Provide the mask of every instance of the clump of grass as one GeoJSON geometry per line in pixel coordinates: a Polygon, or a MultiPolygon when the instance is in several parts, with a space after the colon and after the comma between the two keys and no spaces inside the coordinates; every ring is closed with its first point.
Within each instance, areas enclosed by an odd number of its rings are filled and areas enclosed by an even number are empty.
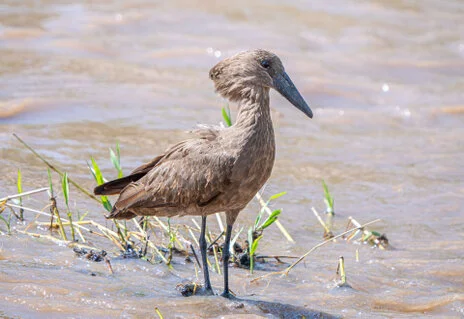
{"type": "Polygon", "coordinates": [[[54,195],[53,183],[52,182],[51,172],[49,168],[47,168],[47,172],[49,185],[50,207],[50,213],[51,217],[50,222],[50,231],[54,230],[53,229],[54,221],[54,216],[56,216],[57,221],[60,233],[63,240],[67,241],[67,238],[66,233],[64,229],[60,214],[57,208],[56,199],[54,195]]]}
{"type": "Polygon", "coordinates": [[[347,279],[345,267],[344,257],[340,255],[337,268],[336,273],[339,278],[336,279],[336,283],[337,287],[351,288],[351,286],[347,283],[347,279]]]}
{"type": "Polygon", "coordinates": [[[67,210],[67,214],[70,226],[71,232],[72,241],[76,241],[75,235],[75,231],[73,223],[71,209],[70,211],[69,204],[69,187],[68,176],[66,172],[65,172],[62,178],[62,187],[63,195],[64,197],[67,210]]]}
{"type": "MultiPolygon", "coordinates": [[[[156,217],[152,220],[145,217],[140,225],[135,219],[133,219],[136,229],[130,229],[126,224],[122,225],[115,222],[118,231],[116,232],[111,229],[100,224],[89,218],[87,214],[80,215],[78,220],[74,220],[70,207],[70,184],[74,185],[79,190],[86,194],[91,194],[75,182],[72,183],[68,173],[64,173],[42,157],[28,145],[18,137],[16,138],[48,166],[48,187],[11,196],[0,199],[0,211],[9,208],[14,212],[13,208],[22,208],[26,211],[30,211],[36,214],[47,216],[50,220],[47,222],[33,221],[37,225],[49,226],[52,230],[56,228],[60,229],[60,237],[64,240],[60,240],[50,235],[46,235],[20,230],[17,231],[38,238],[48,239],[57,243],[67,245],[70,247],[78,247],[90,250],[101,251],[101,248],[83,245],[73,241],[69,242],[65,230],[66,227],[70,227],[73,240],[79,235],[83,243],[87,242],[82,232],[83,231],[93,236],[97,236],[106,238],[123,252],[125,252],[124,256],[140,258],[149,255],[153,256],[144,258],[148,261],[155,262],[154,257],[158,256],[161,261],[168,264],[167,260],[164,256],[168,251],[167,249],[157,246],[154,241],[149,240],[148,230],[154,233],[160,229],[164,230],[168,228],[161,220],[156,217]],[[35,193],[49,190],[50,198],[50,213],[11,203],[9,201],[35,193]],[[52,180],[51,170],[57,171],[60,176],[60,180],[68,215],[68,219],[61,218],[57,206],[52,180]],[[131,255],[125,253],[129,250],[135,252],[131,255]]],[[[120,177],[121,169],[118,144],[112,156],[112,161],[120,177]]],[[[91,167],[93,170],[95,179],[103,183],[104,179],[98,166],[94,159],[91,167]]],[[[170,241],[179,241],[175,232],[171,230],[170,241]]],[[[109,201],[105,204],[98,200],[107,210],[111,210],[109,201]]],[[[112,273],[110,264],[108,259],[107,263],[110,273],[112,273]]],[[[173,252],[178,252],[173,245],[173,252]]],[[[7,223],[8,219],[1,216],[7,223]]]]}
{"type": "Polygon", "coordinates": [[[348,220],[347,228],[354,226],[358,227],[357,231],[346,238],[347,241],[354,239],[357,235],[362,234],[358,240],[367,244],[374,247],[378,247],[380,249],[384,250],[389,248],[389,242],[386,234],[382,234],[376,231],[370,230],[365,227],[361,227],[361,224],[357,220],[350,216],[348,220]]]}
{"type": "Polygon", "coordinates": [[[5,210],[7,206],[6,205],[6,201],[0,203],[0,220],[3,221],[7,228],[7,234],[10,235],[11,235],[11,222],[12,214],[11,211],[6,219],[2,214],[5,210]]]}
{"type": "MultiPolygon", "coordinates": [[[[97,185],[101,185],[107,181],[103,176],[99,167],[95,159],[91,157],[91,165],[87,164],[91,172],[94,179],[97,183],[97,185]]],[[[118,221],[114,220],[112,221],[116,227],[119,238],[122,245],[128,249],[132,246],[126,241],[127,235],[127,226],[125,220],[123,228],[118,221]]],[[[121,168],[120,159],[120,154],[119,145],[117,142],[116,149],[116,154],[110,147],[110,158],[112,162],[118,173],[118,176],[122,177],[123,175],[121,168]]],[[[106,211],[111,212],[113,207],[107,196],[101,196],[100,199],[102,204],[106,211]]]]}
{"type": "MultiPolygon", "coordinates": [[[[275,223],[279,230],[290,243],[295,243],[294,239],[292,237],[279,220],[276,220],[275,223]]],[[[255,196],[261,206],[268,215],[269,217],[272,213],[272,211],[268,206],[268,202],[264,201],[264,200],[259,192],[255,196]]],[[[281,192],[280,194],[287,193],[285,192],[281,192]]]]}
{"type": "Polygon", "coordinates": [[[324,202],[326,206],[326,211],[325,209],[326,217],[325,222],[323,222],[321,218],[319,216],[314,207],[312,209],[314,213],[323,227],[324,227],[324,231],[323,238],[328,239],[333,237],[334,236],[332,231],[333,227],[333,219],[335,214],[334,207],[334,199],[330,192],[328,187],[324,180],[322,180],[322,182],[324,193],[324,202]]]}
{"type": "MultiPolygon", "coordinates": [[[[346,229],[354,226],[358,227],[358,230],[350,234],[345,240],[349,241],[354,238],[358,235],[361,234],[359,241],[363,242],[381,249],[386,249],[388,246],[388,240],[385,234],[381,234],[375,231],[370,231],[361,227],[361,224],[352,217],[348,217],[348,223],[346,229]]],[[[313,206],[312,211],[324,229],[324,238],[329,239],[334,237],[333,232],[332,234],[334,211],[334,199],[330,192],[328,187],[324,180],[322,180],[323,187],[324,191],[324,201],[326,205],[326,213],[327,217],[325,223],[322,219],[319,214],[313,206]]]]}
{"type": "Polygon", "coordinates": [[[323,179],[322,181],[324,192],[324,201],[326,205],[326,213],[330,215],[335,215],[334,208],[334,199],[329,190],[327,185],[323,179]]]}
{"type": "Polygon", "coordinates": [[[281,192],[271,196],[266,203],[261,209],[256,217],[254,225],[251,226],[248,231],[248,246],[250,266],[250,273],[253,273],[254,267],[254,258],[259,242],[263,236],[263,231],[277,221],[278,216],[281,214],[281,209],[274,210],[264,221],[262,221],[264,212],[267,207],[271,201],[277,199],[286,194],[286,192],[281,192]]]}
{"type": "Polygon", "coordinates": [[[329,223],[329,225],[325,222],[322,219],[320,215],[314,207],[311,208],[314,214],[324,229],[323,239],[329,239],[334,237],[334,236],[331,230],[331,226],[329,223]]]}

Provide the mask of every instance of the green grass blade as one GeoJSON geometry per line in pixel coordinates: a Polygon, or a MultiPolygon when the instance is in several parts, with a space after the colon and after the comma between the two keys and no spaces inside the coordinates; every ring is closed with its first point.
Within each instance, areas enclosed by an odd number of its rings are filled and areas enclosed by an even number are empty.
{"type": "MultiPolygon", "coordinates": [[[[87,164],[94,178],[98,185],[104,184],[105,180],[97,163],[93,157],[91,157],[92,166],[88,162],[87,164]]],[[[103,206],[108,212],[112,212],[112,205],[109,200],[107,196],[101,196],[101,202],[103,206]]]]}
{"type": "MultiPolygon", "coordinates": [[[[23,192],[22,187],[22,178],[21,171],[22,170],[18,169],[17,174],[17,186],[18,194],[21,194],[23,192]]],[[[19,197],[20,203],[22,203],[22,197],[19,197]]]]}
{"type": "Polygon", "coordinates": [[[83,215],[79,215],[78,218],[79,221],[83,221],[86,216],[88,215],[88,212],[84,213],[83,215]]]}
{"type": "Polygon", "coordinates": [[[118,178],[122,178],[123,177],[123,173],[120,159],[120,146],[118,141],[116,144],[116,150],[118,161],[119,166],[118,173],[118,178]]]}
{"type": "Polygon", "coordinates": [[[271,214],[262,225],[257,229],[262,230],[263,230],[271,225],[276,221],[278,217],[281,213],[281,209],[276,209],[278,210],[274,210],[271,214]]]}
{"type": "Polygon", "coordinates": [[[254,256],[258,246],[259,240],[264,236],[262,235],[261,235],[255,239],[252,244],[251,247],[249,255],[250,257],[250,273],[253,274],[254,266],[254,256]]]}
{"type": "Polygon", "coordinates": [[[327,208],[327,210],[326,212],[330,214],[334,214],[334,200],[330,193],[327,185],[323,179],[322,182],[324,190],[324,200],[326,204],[327,208]]]}
{"type": "Polygon", "coordinates": [[[104,179],[100,169],[97,163],[93,157],[91,157],[92,166],[91,169],[93,175],[98,185],[105,183],[105,179],[104,179]]]}
{"type": "Polygon", "coordinates": [[[120,162],[120,148],[119,143],[116,143],[116,152],[114,152],[112,148],[109,148],[111,161],[118,173],[118,178],[124,177],[123,176],[123,174],[120,162]]]}
{"type": "Polygon", "coordinates": [[[263,212],[264,214],[264,209],[262,208],[259,212],[255,220],[254,226],[253,229],[254,230],[258,229],[258,226],[262,218],[263,212]]]}
{"type": "Polygon", "coordinates": [[[98,184],[97,176],[95,171],[93,167],[87,162],[86,162],[89,169],[91,173],[94,178],[94,179],[97,183],[98,184]]]}
{"type": "Polygon", "coordinates": [[[72,240],[75,241],[75,232],[73,222],[72,214],[69,208],[69,190],[68,173],[64,172],[62,180],[62,186],[63,194],[64,196],[67,209],[67,215],[69,220],[71,232],[72,240]]]}
{"type": "Polygon", "coordinates": [[[47,168],[47,172],[49,185],[50,196],[53,197],[54,197],[54,193],[51,174],[50,168],[47,168]]]}
{"type": "Polygon", "coordinates": [[[68,205],[69,207],[69,189],[68,176],[66,172],[63,174],[62,183],[62,188],[65,201],[67,207],[68,205]]]}
{"type": "Polygon", "coordinates": [[[232,126],[232,123],[230,114],[230,110],[228,106],[227,105],[227,110],[224,106],[222,109],[222,115],[225,123],[228,127],[232,126]]]}
{"type": "Polygon", "coordinates": [[[250,255],[254,255],[257,249],[259,240],[264,236],[262,235],[260,235],[260,236],[256,238],[253,242],[250,253],[252,254],[250,255]]]}
{"type": "Polygon", "coordinates": [[[105,210],[108,210],[106,211],[111,212],[113,207],[112,206],[112,205],[108,199],[107,196],[101,196],[102,204],[104,206],[105,210]]]}
{"type": "Polygon", "coordinates": [[[274,200],[279,198],[284,195],[288,193],[285,191],[283,192],[282,192],[275,194],[270,197],[268,201],[274,200]]]}
{"type": "Polygon", "coordinates": [[[248,230],[248,248],[250,252],[251,248],[253,241],[253,229],[251,226],[248,230]]]}
{"type": "Polygon", "coordinates": [[[118,160],[117,156],[111,147],[110,149],[109,147],[110,154],[110,158],[113,165],[119,173],[119,171],[120,169],[118,160]]]}
{"type": "MultiPolygon", "coordinates": [[[[272,215],[272,211],[267,206],[268,203],[265,202],[259,192],[255,195],[255,197],[268,215],[272,215]]],[[[296,243],[295,242],[291,236],[281,223],[280,223],[278,219],[275,223],[276,223],[276,225],[282,233],[287,239],[289,241],[292,243],[296,243]]]]}
{"type": "MultiPolygon", "coordinates": [[[[21,194],[23,192],[22,185],[22,178],[21,171],[22,170],[18,169],[17,176],[17,189],[19,194],[21,194]]],[[[25,210],[21,209],[20,208],[19,217],[22,221],[24,219],[23,215],[24,211],[25,210]]],[[[18,200],[21,207],[23,204],[22,197],[19,197],[18,200]]]]}

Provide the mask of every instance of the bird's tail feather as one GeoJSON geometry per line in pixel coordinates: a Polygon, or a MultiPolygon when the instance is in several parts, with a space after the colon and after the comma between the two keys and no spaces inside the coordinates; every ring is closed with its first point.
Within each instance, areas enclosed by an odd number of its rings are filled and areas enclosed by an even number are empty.
{"type": "Polygon", "coordinates": [[[137,173],[118,179],[102,184],[98,186],[94,189],[94,194],[97,195],[114,195],[118,194],[129,184],[138,180],[146,174],[146,172],[140,172],[142,173],[137,173]]]}

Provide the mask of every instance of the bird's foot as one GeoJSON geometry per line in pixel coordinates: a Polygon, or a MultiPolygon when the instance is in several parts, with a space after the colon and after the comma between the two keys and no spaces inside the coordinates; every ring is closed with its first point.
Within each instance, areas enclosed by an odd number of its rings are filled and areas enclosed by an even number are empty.
{"type": "Polygon", "coordinates": [[[224,290],[221,294],[222,297],[229,299],[235,299],[236,297],[228,290],[224,290]]]}
{"type": "Polygon", "coordinates": [[[207,287],[203,287],[202,285],[194,283],[195,282],[189,282],[187,283],[181,283],[176,286],[176,290],[177,290],[185,297],[189,297],[194,295],[207,296],[216,295],[211,287],[212,286],[207,287]]]}
{"type": "Polygon", "coordinates": [[[211,287],[208,288],[202,287],[198,289],[197,290],[195,294],[196,295],[205,296],[209,296],[216,295],[211,287]]]}

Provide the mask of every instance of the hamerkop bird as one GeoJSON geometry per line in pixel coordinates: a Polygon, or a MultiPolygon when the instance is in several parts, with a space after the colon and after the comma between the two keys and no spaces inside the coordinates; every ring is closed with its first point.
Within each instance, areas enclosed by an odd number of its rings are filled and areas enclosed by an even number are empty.
{"type": "Polygon", "coordinates": [[[313,113],[286,73],[280,59],[273,53],[263,50],[253,50],[237,54],[220,62],[210,70],[209,76],[214,83],[216,91],[222,96],[230,101],[239,103],[239,111],[235,124],[225,129],[201,129],[198,137],[185,140],[167,149],[165,153],[155,158],[150,162],[137,168],[128,176],[97,186],[93,192],[97,195],[107,195],[120,194],[108,218],[129,219],[138,216],[156,216],[197,215],[202,217],[201,232],[199,240],[203,265],[205,294],[213,294],[208,273],[205,236],[206,216],[219,212],[225,212],[227,224],[223,254],[224,290],[221,296],[230,297],[228,281],[228,264],[230,253],[229,249],[232,227],[238,215],[252,199],[268,179],[273,167],[275,155],[275,145],[274,132],[270,114],[269,97],[270,88],[274,88],[291,103],[312,119],[313,113]]]}

